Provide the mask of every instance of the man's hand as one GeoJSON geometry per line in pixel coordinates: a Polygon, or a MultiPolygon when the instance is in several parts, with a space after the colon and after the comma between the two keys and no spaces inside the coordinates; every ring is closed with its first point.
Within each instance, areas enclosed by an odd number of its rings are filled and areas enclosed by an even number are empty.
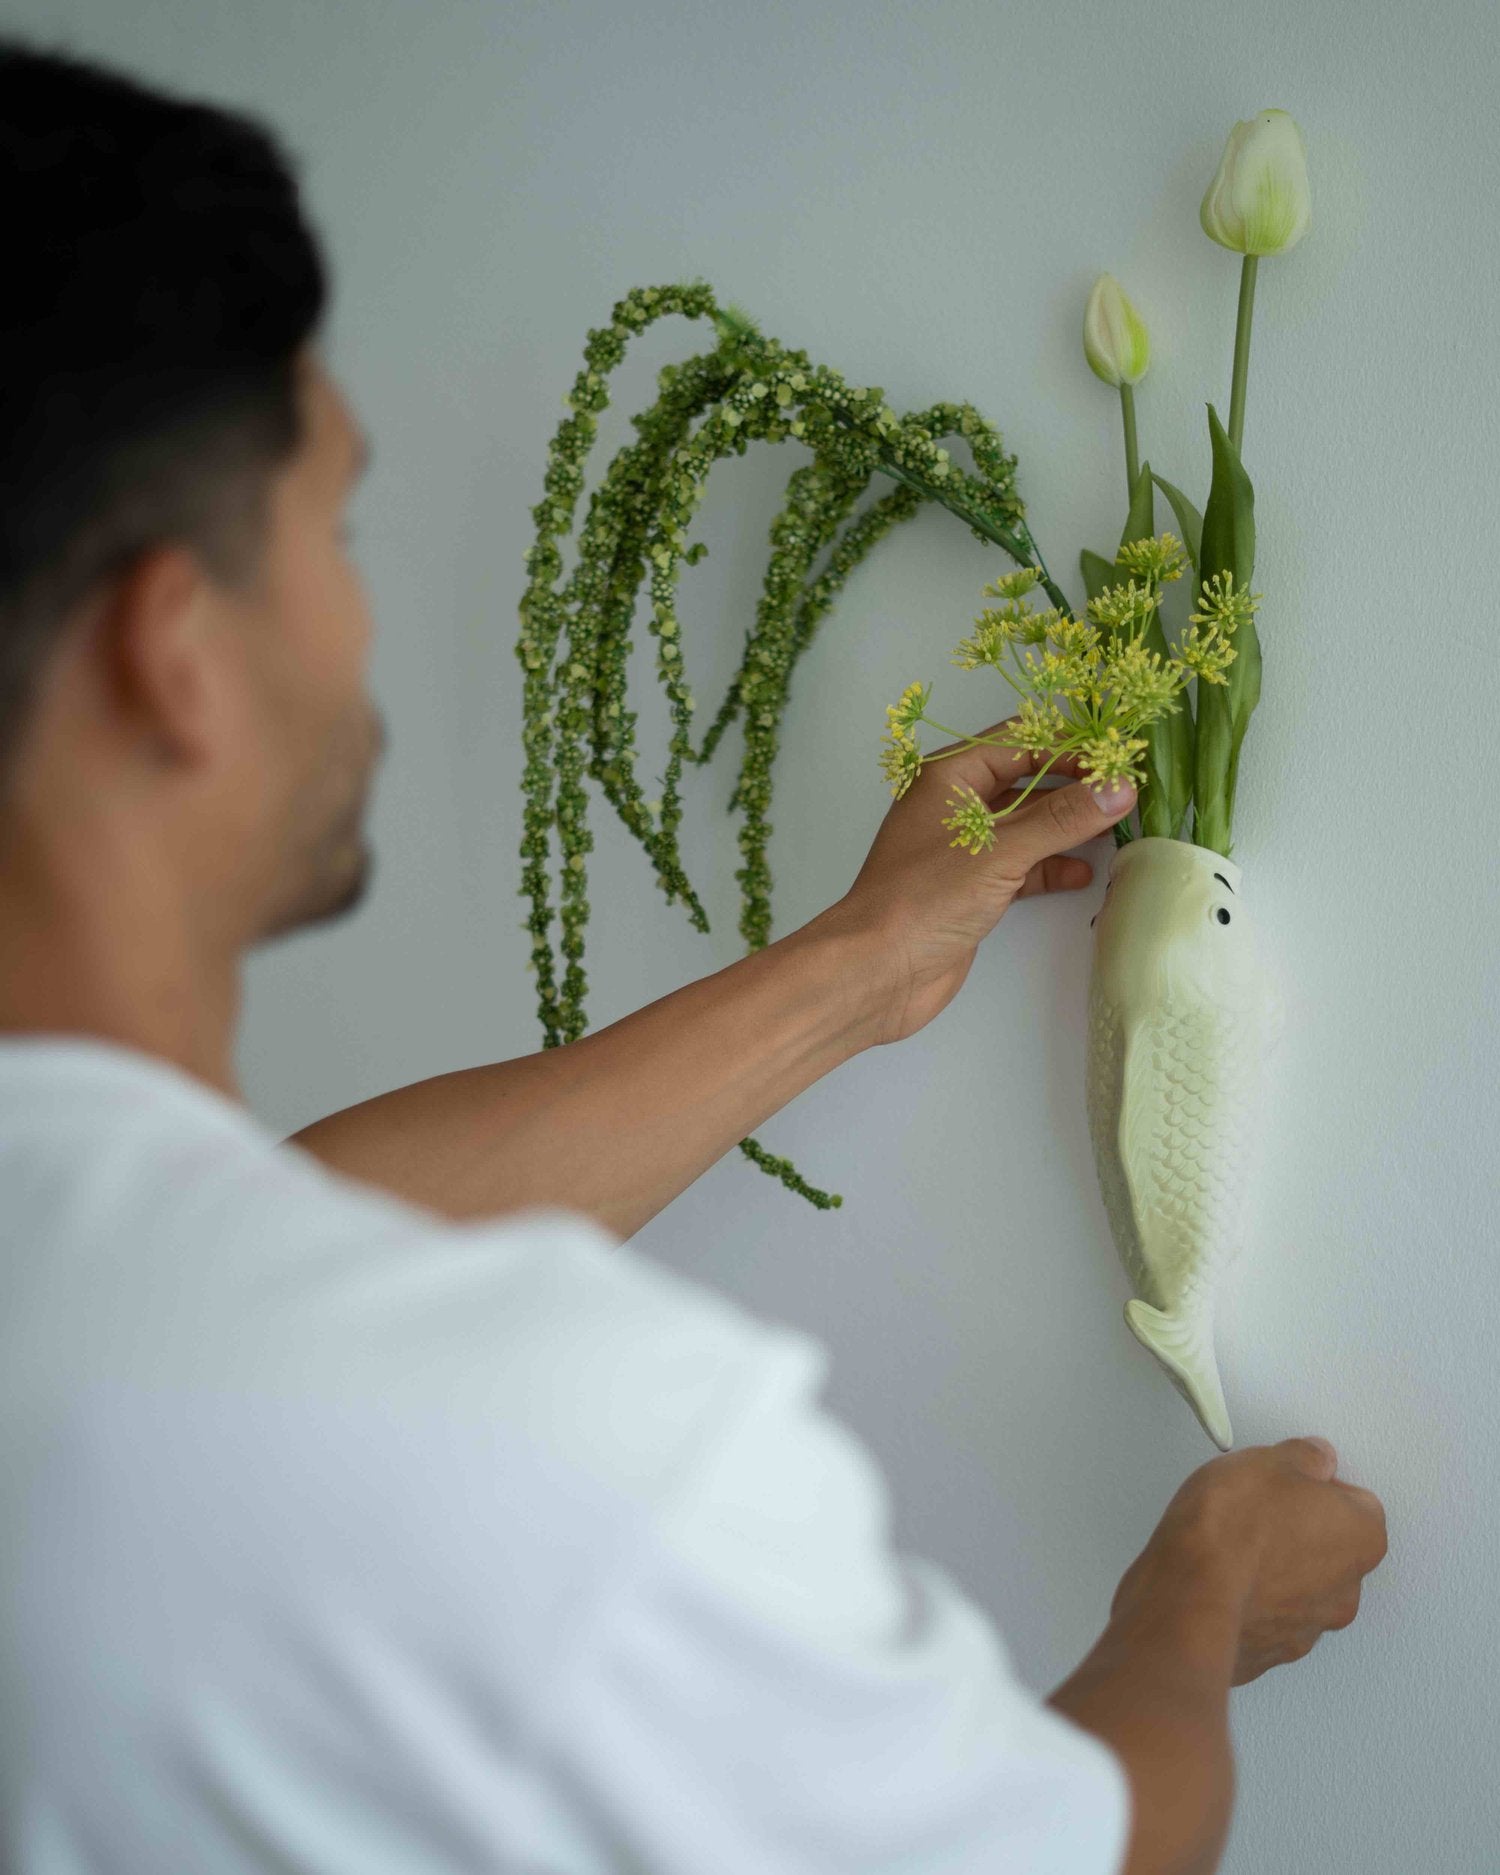
{"type": "MultiPolygon", "coordinates": [[[[1080,780],[1077,756],[1062,757],[1047,766],[1047,775],[1069,778],[1064,787],[1038,782],[1024,804],[997,824],[994,848],[978,854],[948,843],[943,823],[946,799],[960,781],[975,790],[992,810],[1014,802],[1047,759],[990,744],[970,749],[957,742],[926,756],[921,774],[889,811],[852,886],[834,910],[849,928],[866,935],[882,1007],[873,1038],[878,1043],[898,1042],[924,1026],[952,1000],[972,965],[977,948],[1015,898],[1042,892],[1079,889],[1091,882],[1092,866],[1067,851],[1109,831],[1135,804],[1133,787],[1111,797],[1108,806],[1080,780]]],[[[1002,721],[981,733],[990,738],[1006,725],[1002,721]]]]}
{"type": "Polygon", "coordinates": [[[1384,1506],[1371,1491],[1336,1477],[1337,1453],[1329,1441],[1315,1436],[1286,1439],[1275,1445],[1245,1447],[1206,1462],[1179,1489],[1146,1547],[1127,1572],[1113,1598],[1112,1620],[1137,1606],[1184,1592],[1184,1582],[1203,1572],[1234,1583],[1238,1617],[1233,1686],[1247,1684],[1273,1667],[1304,1658],[1325,1632],[1350,1626],[1359,1611],[1362,1581],[1388,1552],[1384,1506]]]}
{"type": "Polygon", "coordinates": [[[1208,1875],[1219,1866],[1230,1823],[1235,1773],[1227,1712],[1229,1689],[1306,1656],[1323,1632],[1349,1627],[1359,1608],[1361,1582],[1387,1554],[1385,1510],[1373,1492],[1336,1478],[1337,1453],[1328,1441],[1311,1435],[1220,1455],[1189,1475],[1117,1589],[1105,1633],[1075,1671],[1045,1703],[1105,1742],[1119,1758],[1131,1785],[1131,1832],[1123,1875],[1208,1875]]]}

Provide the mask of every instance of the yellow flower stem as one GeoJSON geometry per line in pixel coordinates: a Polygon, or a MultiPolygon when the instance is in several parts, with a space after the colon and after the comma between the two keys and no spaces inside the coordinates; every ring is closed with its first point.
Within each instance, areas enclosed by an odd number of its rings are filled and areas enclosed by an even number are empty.
{"type": "Polygon", "coordinates": [[[992,811],[990,817],[992,821],[1007,816],[1025,803],[1027,797],[1051,765],[1074,747],[1081,746],[1083,738],[1078,738],[1062,745],[1051,755],[1041,769],[1036,772],[1020,795],[1008,807],[992,811]]]}
{"type": "Polygon", "coordinates": [[[1238,455],[1241,449],[1253,305],[1259,256],[1246,253],[1243,261],[1236,329],[1228,437],[1238,455]]]}
{"type": "Polygon", "coordinates": [[[1139,473],[1137,435],[1133,388],[1130,384],[1122,382],[1119,387],[1123,414],[1127,472],[1127,505],[1132,498],[1139,473]]]}
{"type": "Polygon", "coordinates": [[[1030,700],[1031,694],[1024,686],[1018,683],[1010,673],[1000,664],[996,664],[994,667],[1006,682],[1025,700],[1030,700]]]}
{"type": "MultiPolygon", "coordinates": [[[[1007,747],[1012,745],[1000,743],[997,738],[985,737],[968,737],[962,732],[957,731],[939,723],[924,715],[916,719],[943,733],[960,738],[969,746],[985,745],[1007,747]]],[[[939,752],[932,755],[923,757],[924,765],[929,761],[943,759],[947,756],[964,752],[964,750],[955,748],[939,752]]]]}
{"type": "MultiPolygon", "coordinates": [[[[991,812],[991,819],[1003,817],[1022,804],[1037,782],[1058,759],[1087,741],[1087,736],[1082,735],[1067,740],[1051,753],[1047,761],[1028,782],[1020,797],[1009,807],[991,812]]],[[[966,747],[949,749],[923,758],[924,768],[931,762],[966,752],[967,748],[981,745],[1002,747],[1012,754],[1024,753],[1011,744],[1003,743],[992,737],[963,737],[966,747]]],[[[961,734],[924,716],[920,720],[945,734],[956,735],[961,734]]]]}

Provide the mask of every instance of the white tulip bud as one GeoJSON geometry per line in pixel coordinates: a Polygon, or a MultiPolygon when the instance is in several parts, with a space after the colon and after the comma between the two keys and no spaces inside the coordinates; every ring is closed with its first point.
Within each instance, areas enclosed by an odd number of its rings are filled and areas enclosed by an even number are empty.
{"type": "Polygon", "coordinates": [[[1150,353],[1148,330],[1114,275],[1100,274],[1090,293],[1085,310],[1083,336],[1085,354],[1090,367],[1099,378],[1111,386],[1134,385],[1147,372],[1150,353]]]}
{"type": "Polygon", "coordinates": [[[1217,172],[1200,205],[1200,221],[1205,233],[1227,249],[1249,255],[1271,255],[1288,251],[1305,233],[1311,217],[1304,134],[1293,118],[1281,109],[1266,109],[1251,119],[1237,122],[1230,133],[1217,172]]]}

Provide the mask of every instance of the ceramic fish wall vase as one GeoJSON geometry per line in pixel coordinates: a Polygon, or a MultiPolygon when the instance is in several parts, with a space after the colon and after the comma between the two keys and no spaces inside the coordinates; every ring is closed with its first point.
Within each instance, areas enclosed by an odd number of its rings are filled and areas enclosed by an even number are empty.
{"type": "Polygon", "coordinates": [[[1136,1294],[1124,1308],[1127,1325],[1165,1370],[1217,1447],[1228,1450],[1233,1436],[1214,1349],[1215,1285],[1239,1250],[1247,1176],[1256,1158],[1266,1057],[1283,1025],[1281,1000],[1255,940],[1239,866],[1209,848],[1176,839],[1144,836],[1115,849],[1104,900],[1095,918],[1088,1021],[1087,1111],[1097,1174],[1115,1245],[1136,1294]]]}

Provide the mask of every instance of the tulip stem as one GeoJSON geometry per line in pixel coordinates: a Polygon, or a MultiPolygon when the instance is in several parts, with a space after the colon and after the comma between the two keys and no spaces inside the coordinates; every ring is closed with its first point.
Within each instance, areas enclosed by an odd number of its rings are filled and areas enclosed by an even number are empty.
{"type": "Polygon", "coordinates": [[[1127,506],[1133,497],[1139,473],[1137,436],[1133,386],[1123,381],[1119,387],[1124,423],[1127,476],[1127,506]]]}
{"type": "Polygon", "coordinates": [[[1243,260],[1236,330],[1228,437],[1238,455],[1241,449],[1253,306],[1259,255],[1246,254],[1243,260]]]}

